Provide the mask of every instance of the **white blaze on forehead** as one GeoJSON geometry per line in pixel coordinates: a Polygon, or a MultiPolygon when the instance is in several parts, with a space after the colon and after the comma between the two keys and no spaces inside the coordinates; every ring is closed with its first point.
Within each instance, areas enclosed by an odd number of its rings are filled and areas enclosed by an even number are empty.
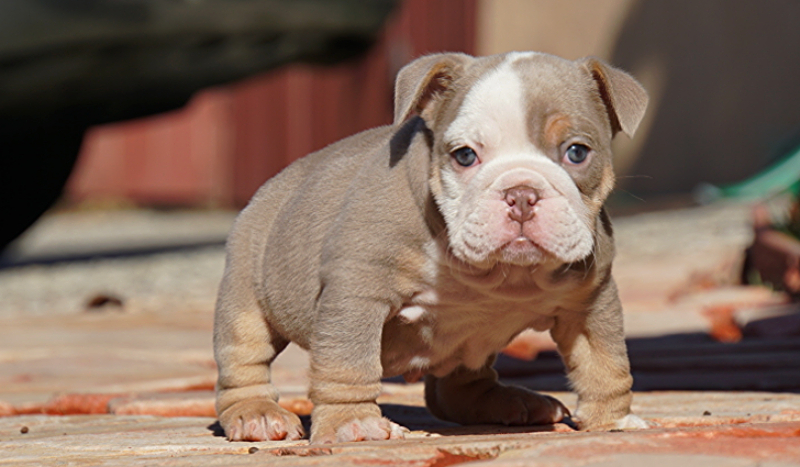
{"type": "Polygon", "coordinates": [[[445,132],[445,140],[456,145],[482,146],[493,150],[512,151],[520,151],[530,147],[531,143],[528,138],[525,96],[522,80],[512,66],[515,61],[533,55],[532,53],[510,53],[505,60],[479,80],[475,84],[467,94],[459,109],[458,115],[445,132]]]}

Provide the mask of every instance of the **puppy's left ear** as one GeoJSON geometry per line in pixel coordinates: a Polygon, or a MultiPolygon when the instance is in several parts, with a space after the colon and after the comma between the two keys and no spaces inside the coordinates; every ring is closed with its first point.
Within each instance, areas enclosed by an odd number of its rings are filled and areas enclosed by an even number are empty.
{"type": "Polygon", "coordinates": [[[461,73],[465,65],[474,58],[464,53],[442,53],[424,56],[413,61],[402,68],[397,75],[395,86],[395,96],[394,125],[400,124],[415,113],[425,118],[424,111],[431,106],[461,73]]]}
{"type": "Polygon", "coordinates": [[[629,74],[619,69],[613,67],[593,57],[588,57],[578,61],[579,66],[583,67],[597,84],[599,92],[608,112],[614,134],[621,130],[629,137],[633,136],[643,117],[648,103],[648,95],[642,86],[629,74]]]}

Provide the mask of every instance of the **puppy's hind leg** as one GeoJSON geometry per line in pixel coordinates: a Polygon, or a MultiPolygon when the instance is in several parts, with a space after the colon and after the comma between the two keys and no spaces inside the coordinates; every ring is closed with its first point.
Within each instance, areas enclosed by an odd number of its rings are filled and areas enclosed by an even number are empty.
{"type": "Polygon", "coordinates": [[[300,420],[296,415],[280,407],[277,402],[279,394],[272,384],[270,376],[270,364],[288,344],[287,340],[274,331],[266,320],[264,314],[251,292],[241,290],[243,282],[238,282],[231,271],[227,271],[221,286],[215,317],[214,346],[218,370],[216,408],[220,423],[230,441],[255,441],[287,439],[292,440],[300,439],[304,434],[300,420]]]}
{"type": "Polygon", "coordinates": [[[478,370],[472,370],[462,367],[441,378],[430,375],[425,376],[425,394],[426,404],[431,413],[441,419],[467,425],[478,424],[526,425],[547,425],[561,421],[569,412],[567,408],[557,400],[522,387],[502,384],[498,381],[496,372],[492,367],[495,358],[489,358],[485,366],[478,370]]]}

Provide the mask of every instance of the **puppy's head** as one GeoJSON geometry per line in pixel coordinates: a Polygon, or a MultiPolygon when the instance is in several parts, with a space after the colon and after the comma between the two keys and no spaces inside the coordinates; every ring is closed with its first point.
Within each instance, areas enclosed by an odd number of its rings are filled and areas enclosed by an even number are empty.
{"type": "Polygon", "coordinates": [[[491,267],[501,262],[521,266],[571,263],[585,258],[593,252],[598,215],[614,183],[610,146],[613,136],[620,130],[631,137],[643,116],[648,95],[632,77],[591,57],[574,62],[539,53],[513,53],[476,59],[465,54],[442,54],[423,57],[406,66],[397,77],[395,124],[416,112],[433,132],[433,155],[429,186],[446,222],[452,253],[461,260],[479,267],[491,267]]]}

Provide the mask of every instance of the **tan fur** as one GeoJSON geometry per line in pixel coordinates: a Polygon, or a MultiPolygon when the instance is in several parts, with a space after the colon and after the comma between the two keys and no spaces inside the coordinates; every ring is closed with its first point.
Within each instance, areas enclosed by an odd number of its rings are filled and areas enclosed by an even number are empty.
{"type": "MultiPolygon", "coordinates": [[[[461,54],[440,54],[421,58],[402,69],[397,78],[395,124],[357,134],[299,160],[263,186],[238,218],[227,244],[228,258],[217,305],[214,341],[218,366],[217,409],[222,426],[230,440],[295,439],[303,434],[298,418],[278,406],[268,367],[290,340],[310,351],[310,397],[313,403],[311,442],[320,443],[403,437],[403,429],[382,417],[376,403],[381,377],[402,374],[412,381],[426,374],[426,402],[435,416],[462,423],[538,424],[560,421],[569,411],[557,401],[525,389],[501,385],[491,365],[495,354],[523,329],[552,330],[580,400],[577,414],[584,429],[615,428],[630,412],[631,380],[623,337],[621,309],[610,271],[614,250],[610,224],[601,206],[612,186],[610,141],[617,129],[632,134],[644,111],[647,95],[631,77],[592,58],[574,63],[543,54],[521,54],[476,58],[461,54]],[[472,125],[469,112],[495,104],[469,94],[480,87],[519,106],[519,121],[511,121],[523,134],[510,134],[504,124],[472,125]],[[530,223],[514,224],[503,216],[503,191],[516,183],[535,183],[541,209],[530,223]],[[490,222],[483,237],[485,257],[465,260],[454,243],[467,225],[454,220],[474,207],[473,217],[490,222]],[[449,153],[457,148],[448,135],[474,140],[482,163],[474,168],[458,167],[449,153]],[[563,150],[574,140],[592,146],[591,163],[574,167],[562,162],[563,150]],[[573,235],[568,225],[589,233],[592,247],[579,255],[560,243],[561,235],[573,235]],[[523,101],[484,84],[489,77],[520,86],[523,101]],[[491,237],[497,229],[522,228],[522,237],[506,245],[491,237]],[[522,144],[519,155],[495,144],[514,140],[522,144]]],[[[498,108],[497,118],[515,118],[498,108]]],[[[493,115],[472,115],[478,122],[493,115]]]]}
{"type": "Polygon", "coordinates": [[[556,114],[551,116],[550,116],[545,124],[544,137],[547,144],[554,147],[560,144],[568,136],[571,125],[568,117],[560,114],[556,114]]]}

